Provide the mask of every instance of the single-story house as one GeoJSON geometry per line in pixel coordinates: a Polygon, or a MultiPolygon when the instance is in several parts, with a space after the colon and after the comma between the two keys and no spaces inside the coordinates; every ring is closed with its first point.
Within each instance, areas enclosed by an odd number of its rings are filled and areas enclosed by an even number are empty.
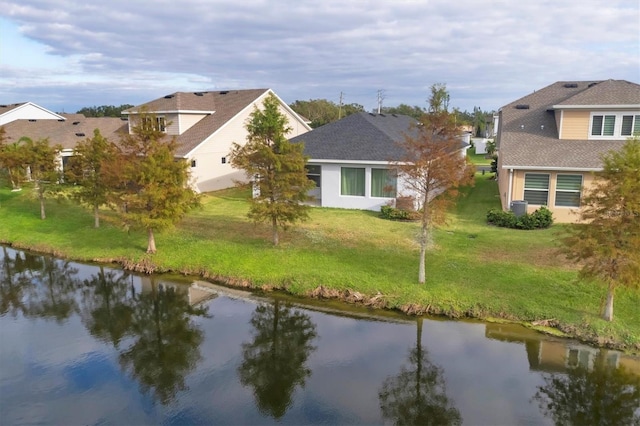
{"type": "Polygon", "coordinates": [[[579,218],[578,213],[583,195],[593,182],[593,172],[602,169],[601,156],[609,151],[620,149],[628,138],[640,132],[640,85],[622,80],[607,80],[603,81],[559,81],[503,106],[499,111],[497,140],[498,158],[498,178],[500,197],[503,209],[509,210],[516,200],[521,207],[526,203],[528,213],[544,205],[552,211],[556,222],[576,222],[579,218]]]}
{"type": "MultiPolygon", "coordinates": [[[[310,157],[307,167],[309,178],[315,181],[316,187],[310,193],[315,199],[316,204],[325,207],[331,207],[379,211],[383,205],[393,205],[398,197],[405,196],[418,198],[407,185],[402,175],[396,172],[394,163],[403,160],[404,151],[398,143],[404,140],[406,136],[415,137],[417,133],[416,120],[410,116],[391,114],[379,114],[360,112],[348,116],[338,121],[327,124],[302,135],[292,138],[291,142],[304,142],[304,154],[310,157]]],[[[469,145],[463,144],[462,156],[469,145]]]]}
{"type": "MultiPolygon", "coordinates": [[[[270,89],[250,89],[197,92],[176,92],[127,110],[122,113],[128,116],[130,129],[134,124],[137,114],[144,111],[155,114],[159,126],[170,136],[175,136],[178,143],[177,156],[189,162],[194,189],[201,192],[223,189],[233,186],[236,181],[246,180],[245,172],[232,167],[228,157],[233,143],[245,144],[247,135],[245,126],[254,108],[261,108],[265,98],[271,94],[276,94],[270,89]]],[[[280,111],[288,120],[291,131],[287,136],[294,137],[310,131],[311,127],[283,101],[279,97],[281,107],[280,111]]]]}

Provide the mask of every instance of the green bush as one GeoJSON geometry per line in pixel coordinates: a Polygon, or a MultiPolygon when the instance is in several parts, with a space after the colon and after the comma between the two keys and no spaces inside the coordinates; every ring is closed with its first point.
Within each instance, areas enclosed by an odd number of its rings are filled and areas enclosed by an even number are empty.
{"type": "Polygon", "coordinates": [[[381,207],[380,213],[380,217],[384,219],[393,220],[418,220],[418,212],[406,210],[397,208],[387,205],[381,207]]]}
{"type": "Polygon", "coordinates": [[[509,228],[530,230],[533,229],[541,229],[550,227],[553,223],[552,212],[544,206],[543,206],[530,214],[526,213],[520,217],[516,217],[512,211],[505,211],[493,208],[488,211],[486,218],[488,223],[496,226],[509,228]]]}

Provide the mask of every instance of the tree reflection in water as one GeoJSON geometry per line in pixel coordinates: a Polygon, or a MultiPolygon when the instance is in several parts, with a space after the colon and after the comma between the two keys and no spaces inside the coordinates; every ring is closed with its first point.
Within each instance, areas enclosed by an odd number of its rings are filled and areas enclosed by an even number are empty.
{"type": "Polygon", "coordinates": [[[2,262],[2,266],[0,269],[0,316],[4,315],[8,313],[14,318],[21,314],[26,315],[27,311],[27,307],[25,303],[25,293],[31,291],[31,287],[33,286],[31,268],[36,266],[38,258],[27,253],[22,254],[25,258],[23,259],[20,252],[15,251],[15,258],[12,259],[6,247],[2,246],[3,253],[2,262]]]}
{"type": "Polygon", "coordinates": [[[545,373],[543,376],[545,384],[539,387],[534,397],[538,402],[543,413],[554,420],[557,425],[640,425],[640,377],[627,373],[622,367],[616,368],[607,363],[607,350],[601,349],[595,359],[593,368],[583,365],[579,365],[569,368],[566,373],[545,373]]]}
{"type": "Polygon", "coordinates": [[[286,305],[282,305],[276,298],[273,304],[263,304],[258,306],[252,316],[251,323],[254,328],[252,343],[243,343],[243,361],[238,370],[242,385],[251,386],[260,412],[278,419],[284,415],[291,404],[291,398],[296,386],[304,387],[306,378],[312,374],[305,364],[311,352],[316,349],[311,343],[317,335],[315,326],[309,316],[286,305]]]}
{"type": "Polygon", "coordinates": [[[103,342],[110,343],[117,348],[120,342],[126,335],[131,333],[131,327],[134,310],[132,296],[128,291],[133,288],[129,281],[130,275],[123,271],[109,270],[105,272],[104,267],[100,267],[98,273],[83,281],[82,290],[82,299],[81,316],[84,324],[92,336],[103,342]]]}
{"type": "Polygon", "coordinates": [[[417,318],[417,332],[416,347],[409,352],[409,367],[403,366],[399,374],[386,379],[379,393],[380,405],[383,417],[397,425],[459,425],[463,422],[460,413],[451,403],[446,394],[445,382],[442,369],[430,361],[426,350],[422,346],[421,342],[422,328],[422,318],[417,318]]]}
{"type": "Polygon", "coordinates": [[[132,377],[138,381],[143,392],[149,393],[164,405],[172,402],[178,392],[186,389],[184,378],[194,368],[201,357],[199,347],[203,339],[203,332],[190,320],[194,316],[207,316],[207,308],[191,306],[187,298],[173,287],[156,283],[155,278],[149,278],[150,282],[149,291],[135,294],[132,300],[133,315],[128,333],[133,337],[134,343],[120,354],[120,364],[132,377]]]}

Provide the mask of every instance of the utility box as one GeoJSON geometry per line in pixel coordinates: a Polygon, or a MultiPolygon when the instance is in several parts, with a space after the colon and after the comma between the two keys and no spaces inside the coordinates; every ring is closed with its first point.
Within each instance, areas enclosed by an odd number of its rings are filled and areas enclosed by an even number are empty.
{"type": "Polygon", "coordinates": [[[528,202],[525,200],[515,200],[511,202],[510,209],[515,215],[517,217],[518,217],[522,216],[527,213],[528,207],[528,202]]]}

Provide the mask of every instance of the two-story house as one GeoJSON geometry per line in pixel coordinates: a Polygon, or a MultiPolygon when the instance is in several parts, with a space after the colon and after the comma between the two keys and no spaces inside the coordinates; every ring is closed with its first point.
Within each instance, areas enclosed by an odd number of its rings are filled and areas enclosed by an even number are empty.
{"type": "Polygon", "coordinates": [[[583,194],[593,181],[593,172],[601,170],[601,159],[603,154],[621,147],[626,139],[640,132],[640,85],[622,80],[600,81],[565,81],[557,82],[502,107],[499,112],[497,139],[498,157],[498,180],[502,208],[508,210],[514,201],[526,200],[529,213],[543,205],[552,211],[556,222],[575,222],[583,194]]]}
{"type": "MultiPolygon", "coordinates": [[[[178,143],[177,156],[186,160],[190,164],[192,183],[195,189],[201,192],[223,189],[233,186],[236,181],[247,180],[243,171],[232,168],[228,157],[233,143],[245,144],[247,133],[245,126],[254,108],[261,108],[265,98],[274,92],[270,89],[250,89],[248,90],[234,90],[199,92],[176,92],[124,111],[129,118],[129,132],[135,124],[137,115],[143,111],[154,114],[159,128],[166,132],[168,136],[175,136],[178,143]]],[[[280,111],[288,120],[288,125],[291,129],[287,136],[294,137],[307,132],[312,128],[284,102],[280,98],[280,111]]]]}

